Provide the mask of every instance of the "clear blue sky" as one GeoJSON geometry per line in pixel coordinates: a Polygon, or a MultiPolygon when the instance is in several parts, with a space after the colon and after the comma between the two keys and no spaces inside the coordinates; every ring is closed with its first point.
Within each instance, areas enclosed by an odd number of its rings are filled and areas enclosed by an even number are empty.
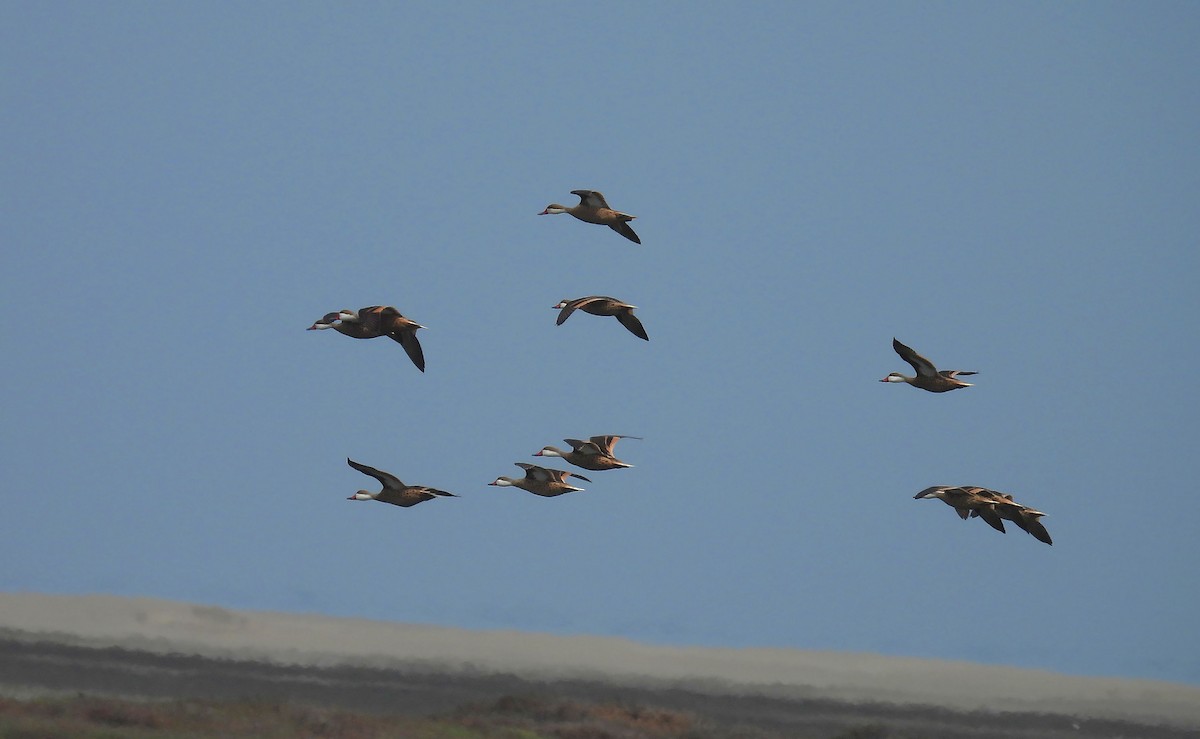
{"type": "Polygon", "coordinates": [[[923,3],[597,4],[5,3],[0,8],[3,356],[1,589],[145,595],[239,607],[568,634],[610,634],[659,643],[867,651],[1200,683],[1198,368],[1200,364],[1200,7],[1193,3],[923,3]],[[616,447],[634,469],[593,474],[587,491],[551,500],[485,485],[546,444],[603,432],[645,436],[616,447]],[[1046,512],[1053,548],[1013,529],[1006,537],[913,494],[934,483],[997,487],[1046,512]],[[428,372],[418,373],[397,344],[303,330],[327,310],[390,303],[421,324],[428,372]],[[370,480],[345,465],[346,456],[463,496],[406,509],[345,499],[370,480]],[[894,335],[947,368],[979,370],[975,387],[941,396],[877,381],[905,365],[889,347],[894,335]],[[640,248],[604,228],[535,213],[585,187],[637,217],[640,248]],[[634,302],[652,340],[643,343],[611,320],[580,314],[556,328],[554,303],[594,293],[634,302]]]}

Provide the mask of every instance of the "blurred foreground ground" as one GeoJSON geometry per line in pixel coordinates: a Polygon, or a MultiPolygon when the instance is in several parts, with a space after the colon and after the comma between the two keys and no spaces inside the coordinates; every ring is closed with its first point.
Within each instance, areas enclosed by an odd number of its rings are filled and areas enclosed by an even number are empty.
{"type": "Polygon", "coordinates": [[[140,599],[76,598],[0,594],[0,696],[0,737],[99,736],[325,736],[337,739],[386,737],[558,737],[562,739],[645,737],[798,737],[864,739],[875,737],[1132,737],[1174,739],[1198,736],[1200,721],[1189,717],[1187,699],[1200,693],[1193,687],[1140,681],[1112,681],[981,666],[830,653],[739,654],[766,650],[688,650],[650,647],[616,640],[501,633],[485,634],[344,619],[253,613],[140,599]],[[945,669],[960,683],[960,694],[939,703],[939,669],[945,669]],[[962,702],[970,689],[979,693],[976,706],[962,702]],[[64,613],[86,623],[67,629],[64,613]],[[1022,690],[1041,690],[1040,699],[1022,698],[1022,690]]]}

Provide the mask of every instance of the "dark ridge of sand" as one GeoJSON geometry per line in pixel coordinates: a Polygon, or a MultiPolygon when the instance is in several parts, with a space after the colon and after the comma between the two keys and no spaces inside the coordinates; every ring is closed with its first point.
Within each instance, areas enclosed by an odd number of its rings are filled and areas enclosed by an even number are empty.
{"type": "MultiPolygon", "coordinates": [[[[499,726],[513,712],[533,717],[553,735],[555,723],[579,718],[582,706],[607,706],[634,717],[678,716],[677,726],[689,726],[685,736],[701,739],[816,739],[893,736],[951,739],[1191,739],[1196,731],[1168,726],[1047,714],[962,712],[930,706],[812,700],[712,693],[680,687],[632,687],[612,682],[566,679],[539,681],[508,674],[463,671],[422,672],[414,669],[302,666],[133,651],[117,647],[88,647],[0,637],[0,695],[25,699],[58,695],[69,701],[85,697],[91,706],[104,699],[209,701],[228,705],[249,700],[263,710],[270,706],[308,707],[451,721],[461,717],[473,726],[499,726]]],[[[662,723],[643,732],[571,729],[571,736],[664,736],[662,723]]],[[[108,715],[122,715],[115,706],[108,715]]],[[[263,718],[269,724],[276,712],[263,718]]]]}
{"type": "MultiPolygon", "coordinates": [[[[718,696],[727,701],[759,701],[767,714],[789,702],[858,704],[856,711],[884,704],[916,710],[982,711],[1069,716],[1076,722],[1108,720],[1200,729],[1200,688],[1167,682],[1067,676],[1042,671],[945,661],[785,649],[664,648],[611,637],[565,637],[505,631],[480,631],[308,615],[244,611],[144,598],[0,593],[0,634],[6,655],[17,655],[37,641],[39,657],[23,656],[24,663],[49,669],[56,661],[87,660],[86,652],[73,652],[71,659],[52,657],[53,648],[119,649],[106,657],[121,663],[126,678],[139,672],[128,666],[130,650],[159,658],[237,661],[242,677],[290,669],[287,685],[329,683],[337,670],[367,670],[360,679],[369,684],[383,674],[422,675],[422,686],[449,679],[461,687],[480,680],[479,695],[492,695],[498,687],[486,681],[502,677],[506,684],[555,685],[560,692],[574,685],[593,697],[601,685],[612,691],[654,690],[656,695],[718,696]]],[[[35,688],[7,670],[0,678],[0,692],[14,693],[35,688]]],[[[425,705],[440,704],[430,693],[421,699],[425,705]]],[[[183,671],[203,682],[194,665],[183,671]]],[[[475,689],[459,690],[455,701],[475,689]]]]}

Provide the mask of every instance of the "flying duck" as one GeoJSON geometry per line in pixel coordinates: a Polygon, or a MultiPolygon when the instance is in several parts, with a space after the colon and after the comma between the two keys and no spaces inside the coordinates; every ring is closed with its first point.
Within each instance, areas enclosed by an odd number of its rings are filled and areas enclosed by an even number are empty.
{"type": "MultiPolygon", "coordinates": [[[[1040,541],[1049,545],[1053,543],[1049,533],[1039,519],[1047,514],[1015,502],[1012,495],[982,488],[972,488],[977,494],[991,501],[991,505],[1001,519],[1010,521],[1040,541]]],[[[981,515],[974,512],[970,515],[981,515]]]]}
{"type": "Polygon", "coordinates": [[[575,190],[570,192],[580,197],[580,204],[569,207],[554,203],[547,206],[539,215],[568,213],[585,222],[608,226],[618,233],[637,244],[641,244],[640,239],[628,224],[635,216],[616,211],[610,208],[601,192],[592,190],[575,190]]]}
{"type": "Polygon", "coordinates": [[[455,494],[424,486],[412,486],[406,485],[393,475],[347,458],[348,464],[353,468],[378,480],[383,486],[382,490],[376,493],[361,489],[347,499],[351,500],[374,500],[403,507],[409,507],[436,497],[459,497],[455,494]]]}
{"type": "Polygon", "coordinates": [[[555,325],[562,325],[573,312],[578,309],[596,316],[615,316],[620,323],[633,334],[644,340],[650,340],[641,322],[633,313],[635,306],[611,297],[603,296],[588,296],[569,300],[565,298],[552,308],[561,310],[555,325]]]}
{"type": "Polygon", "coordinates": [[[911,365],[918,374],[914,377],[909,377],[897,372],[892,372],[880,381],[892,383],[904,382],[929,392],[940,393],[971,386],[973,384],[960,381],[956,377],[960,375],[974,375],[978,372],[955,370],[937,370],[934,364],[909,347],[893,338],[893,347],[902,359],[911,365]]]}
{"type": "Polygon", "coordinates": [[[416,330],[425,327],[403,316],[396,308],[389,306],[369,306],[356,311],[348,309],[326,314],[306,330],[321,330],[333,328],[338,332],[353,338],[366,339],[386,336],[401,344],[411,360],[420,371],[425,372],[425,361],[421,346],[416,336],[416,330]]]}
{"type": "Polygon", "coordinates": [[[951,506],[962,519],[966,520],[969,516],[974,515],[982,519],[991,526],[1002,533],[1006,533],[1001,519],[990,500],[978,492],[984,489],[959,486],[931,486],[916,494],[913,499],[936,498],[951,506]]]}
{"type": "Polygon", "coordinates": [[[632,467],[633,465],[620,461],[613,454],[613,448],[617,440],[624,438],[640,439],[642,437],[613,435],[592,436],[586,441],[575,439],[563,439],[572,447],[572,451],[565,451],[548,445],[533,456],[554,456],[559,457],[574,465],[590,470],[598,471],[632,467]]]}
{"type": "Polygon", "coordinates": [[[585,481],[592,482],[587,478],[581,475],[564,470],[550,469],[527,463],[516,462],[515,465],[525,470],[525,476],[521,478],[514,478],[503,476],[499,477],[489,485],[506,487],[515,486],[540,496],[547,497],[555,497],[565,493],[584,490],[566,482],[566,477],[574,477],[585,481]]]}

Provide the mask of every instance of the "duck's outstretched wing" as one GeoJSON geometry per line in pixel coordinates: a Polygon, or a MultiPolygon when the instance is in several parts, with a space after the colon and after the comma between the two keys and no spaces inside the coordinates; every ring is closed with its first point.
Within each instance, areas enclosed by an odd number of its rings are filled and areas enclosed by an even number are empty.
{"type": "Polygon", "coordinates": [[[422,348],[416,335],[415,330],[403,330],[390,333],[387,335],[403,347],[410,359],[419,370],[425,372],[425,360],[422,348]]]}
{"type": "Polygon", "coordinates": [[[893,338],[893,347],[897,354],[905,361],[911,365],[919,376],[933,377],[939,374],[934,364],[911,348],[893,338]]]}
{"type": "Polygon", "coordinates": [[[563,301],[563,306],[556,320],[556,325],[562,325],[574,311],[585,305],[595,299],[595,295],[563,301]]]}
{"type": "Polygon", "coordinates": [[[642,243],[639,237],[627,223],[621,223],[609,224],[610,228],[631,241],[638,244],[642,243]]]}
{"type": "Polygon", "coordinates": [[[590,437],[589,441],[596,446],[606,454],[612,455],[615,444],[619,439],[628,438],[641,440],[642,437],[627,435],[599,435],[590,437]]]}
{"type": "Polygon", "coordinates": [[[631,311],[621,311],[616,316],[617,320],[628,330],[636,336],[644,340],[649,340],[648,335],[641,322],[631,311]]]}
{"type": "Polygon", "coordinates": [[[403,490],[406,487],[398,478],[391,474],[377,469],[364,464],[358,463],[348,458],[347,459],[348,464],[353,468],[376,479],[387,489],[403,490]]]}
{"type": "Polygon", "coordinates": [[[580,197],[580,204],[590,208],[598,208],[611,209],[608,204],[604,196],[601,192],[592,190],[574,190],[570,192],[580,197]]]}

